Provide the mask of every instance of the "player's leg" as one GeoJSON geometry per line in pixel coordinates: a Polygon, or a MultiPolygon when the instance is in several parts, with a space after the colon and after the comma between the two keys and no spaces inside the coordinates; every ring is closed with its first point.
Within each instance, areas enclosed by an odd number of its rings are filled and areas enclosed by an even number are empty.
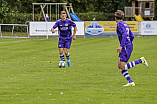
{"type": "Polygon", "coordinates": [[[144,57],[141,57],[141,58],[135,61],[130,62],[125,65],[125,68],[126,70],[131,68],[138,64],[143,63],[147,68],[148,66],[148,64],[144,57]]]}
{"type": "Polygon", "coordinates": [[[60,38],[59,39],[58,45],[59,51],[59,55],[61,60],[64,61],[65,61],[64,54],[63,55],[64,45],[64,40],[60,38]]]}
{"type": "Polygon", "coordinates": [[[62,61],[66,61],[65,60],[63,52],[64,48],[59,48],[59,52],[60,58],[62,61]]]}
{"type": "Polygon", "coordinates": [[[124,62],[120,61],[120,57],[119,56],[118,63],[118,67],[123,75],[127,80],[129,83],[134,83],[130,77],[128,71],[124,69],[123,67],[125,66],[126,62],[124,62]],[[122,69],[123,68],[123,71],[122,69]]]}
{"type": "MultiPolygon", "coordinates": [[[[126,70],[131,68],[137,65],[138,64],[142,63],[145,64],[146,67],[148,67],[148,64],[144,57],[141,57],[141,58],[135,61],[130,62],[125,65],[125,68],[126,70]]],[[[131,55],[132,49],[131,47],[127,47],[126,51],[127,55],[127,56],[128,61],[131,55]]]]}
{"type": "Polygon", "coordinates": [[[70,56],[69,50],[71,45],[71,41],[73,40],[69,39],[67,41],[66,39],[65,50],[65,54],[67,59],[67,63],[69,67],[71,67],[70,56]]]}
{"type": "Polygon", "coordinates": [[[68,62],[69,60],[70,62],[70,56],[69,49],[65,48],[65,54],[68,62]]]}
{"type": "Polygon", "coordinates": [[[69,67],[71,67],[70,56],[69,49],[67,48],[65,48],[65,54],[67,59],[67,63],[69,67]]]}
{"type": "Polygon", "coordinates": [[[135,86],[135,84],[130,77],[128,72],[126,68],[125,70],[125,64],[126,66],[127,62],[129,59],[131,55],[131,52],[128,58],[127,56],[128,56],[126,49],[123,48],[120,53],[119,55],[118,62],[118,67],[123,75],[127,80],[129,83],[123,86],[135,86]]]}

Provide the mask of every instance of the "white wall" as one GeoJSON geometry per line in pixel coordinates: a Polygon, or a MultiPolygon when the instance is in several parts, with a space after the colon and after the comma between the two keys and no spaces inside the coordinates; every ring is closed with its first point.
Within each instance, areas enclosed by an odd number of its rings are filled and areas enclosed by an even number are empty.
{"type": "MultiPolygon", "coordinates": [[[[50,35],[48,36],[58,35],[58,28],[54,29],[56,30],[56,32],[52,34],[51,29],[55,23],[56,22],[30,22],[29,31],[30,36],[45,36],[50,35]]],[[[84,35],[84,22],[75,22],[77,27],[76,35],[84,35]]],[[[71,29],[74,30],[74,28],[71,29]]]]}

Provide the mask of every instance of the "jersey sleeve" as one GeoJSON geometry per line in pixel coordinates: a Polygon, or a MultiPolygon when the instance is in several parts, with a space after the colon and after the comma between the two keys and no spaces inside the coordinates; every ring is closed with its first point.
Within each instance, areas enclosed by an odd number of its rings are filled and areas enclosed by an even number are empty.
{"type": "Polygon", "coordinates": [[[134,36],[132,32],[130,31],[132,30],[129,30],[130,36],[130,41],[132,42],[134,38],[134,36]]]}
{"type": "Polygon", "coordinates": [[[119,24],[120,27],[122,31],[121,30],[121,34],[123,34],[123,35],[120,46],[123,47],[124,47],[126,41],[127,35],[126,29],[124,25],[123,24],[119,24]]]}
{"type": "Polygon", "coordinates": [[[77,25],[71,20],[70,21],[70,25],[74,27],[77,25]]]}
{"type": "Polygon", "coordinates": [[[58,20],[53,27],[54,29],[58,27],[59,23],[58,20]]]}

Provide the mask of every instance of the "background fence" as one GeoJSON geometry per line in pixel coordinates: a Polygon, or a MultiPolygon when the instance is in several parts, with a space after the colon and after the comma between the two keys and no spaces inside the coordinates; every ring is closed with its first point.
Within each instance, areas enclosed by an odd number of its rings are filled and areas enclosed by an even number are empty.
{"type": "MultiPolygon", "coordinates": [[[[1,37],[5,37],[6,35],[2,35],[2,33],[6,33],[11,32],[7,36],[14,37],[25,37],[29,38],[29,36],[47,36],[48,39],[48,36],[57,36],[58,34],[58,28],[55,29],[56,33],[53,33],[52,35],[51,29],[55,23],[56,22],[39,22],[30,21],[27,26],[27,24],[0,24],[0,30],[1,36],[1,37]],[[10,30],[6,29],[6,31],[1,31],[4,26],[12,26],[12,29],[10,30]],[[20,36],[14,36],[14,31],[15,30],[16,34],[18,29],[18,34],[20,34],[20,36]],[[22,30],[21,32],[21,28],[22,26],[22,30]],[[16,26],[16,30],[15,28],[16,26]]],[[[116,31],[117,23],[114,21],[82,21],[80,22],[75,22],[77,26],[77,30],[76,35],[80,35],[85,37],[85,36],[89,35],[88,36],[94,35],[96,36],[103,35],[117,35],[116,31]]],[[[129,26],[134,35],[157,35],[157,25],[156,27],[157,21],[140,21],[142,22],[134,21],[125,21],[129,26]]],[[[8,27],[5,27],[6,28],[8,27]]]]}

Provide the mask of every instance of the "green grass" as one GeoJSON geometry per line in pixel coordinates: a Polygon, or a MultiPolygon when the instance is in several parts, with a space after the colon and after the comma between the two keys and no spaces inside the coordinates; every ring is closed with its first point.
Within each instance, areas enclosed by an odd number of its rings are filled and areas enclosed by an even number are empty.
{"type": "Polygon", "coordinates": [[[116,49],[119,45],[118,39],[114,37],[115,38],[79,38],[73,42],[70,51],[71,57],[72,67],[60,68],[59,69],[57,65],[60,59],[58,50],[57,46],[58,42],[58,39],[0,39],[0,104],[149,104],[155,104],[157,101],[157,48],[157,37],[135,37],[134,44],[134,49],[131,57],[129,61],[133,61],[139,59],[142,55],[146,58],[149,64],[149,68],[147,68],[141,64],[134,67],[128,70],[131,77],[136,84],[136,87],[123,87],[122,85],[126,84],[127,82],[117,67],[118,58],[118,54],[116,53],[116,49]]]}
{"type": "Polygon", "coordinates": [[[28,37],[28,36],[27,32],[19,32],[13,31],[13,33],[12,35],[12,31],[8,32],[2,31],[2,36],[5,37],[28,37]]]}

